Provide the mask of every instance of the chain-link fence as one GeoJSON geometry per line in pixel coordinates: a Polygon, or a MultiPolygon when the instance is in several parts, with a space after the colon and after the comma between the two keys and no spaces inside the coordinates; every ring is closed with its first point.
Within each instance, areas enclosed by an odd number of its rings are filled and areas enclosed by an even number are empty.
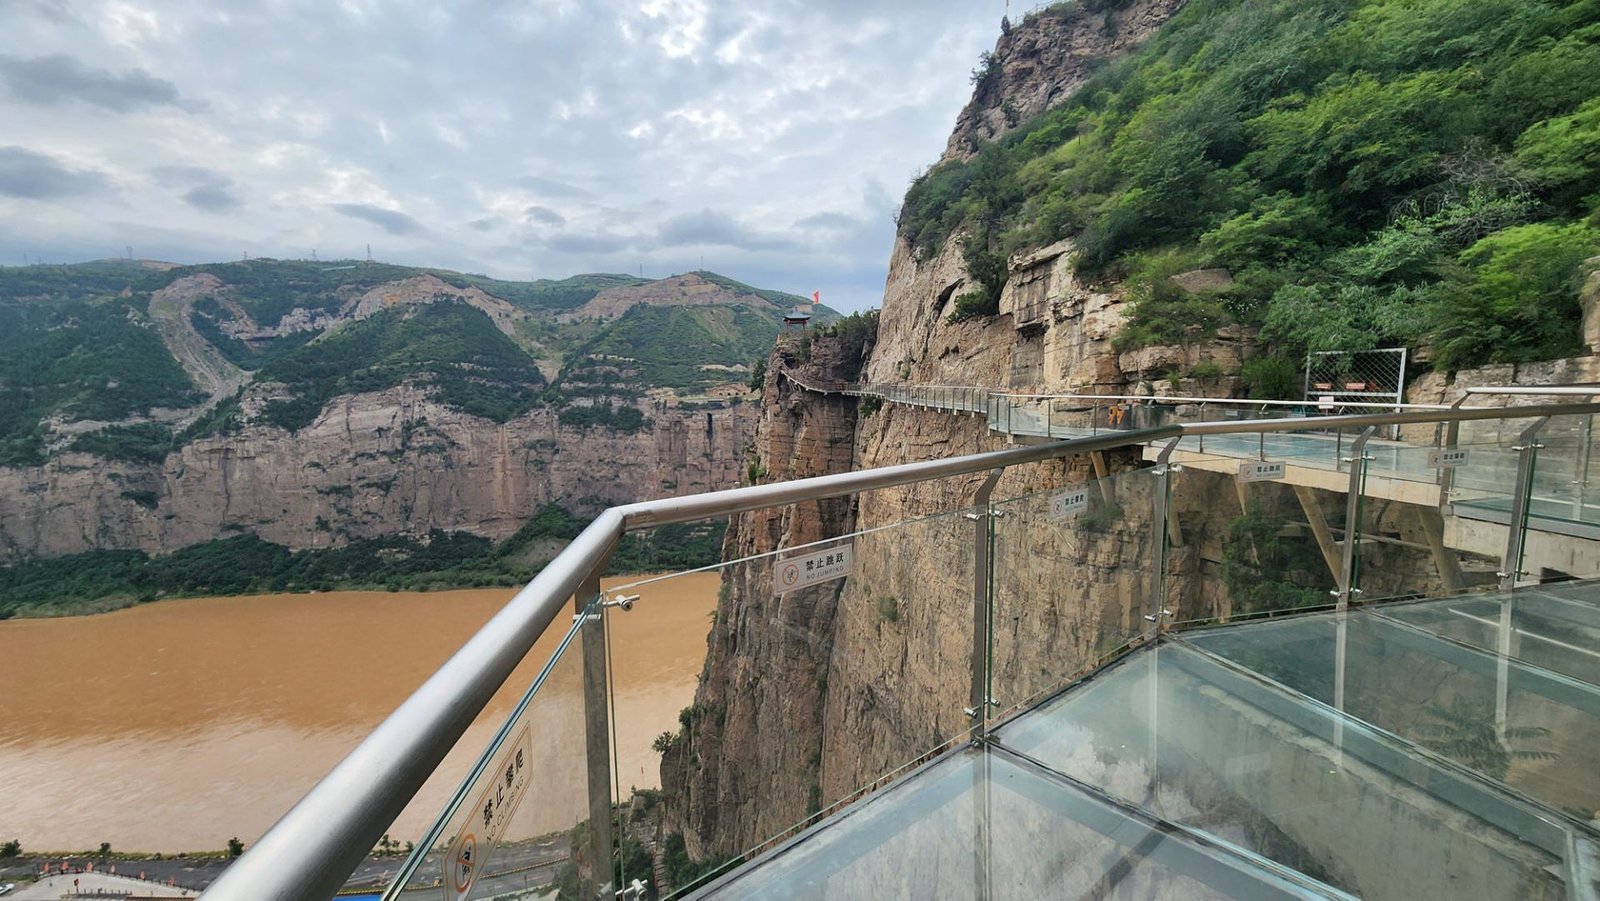
{"type": "Polygon", "coordinates": [[[1371,405],[1378,403],[1403,404],[1407,351],[1404,347],[1360,351],[1318,351],[1308,353],[1305,372],[1304,397],[1308,403],[1314,403],[1321,414],[1344,413],[1346,405],[1363,404],[1359,412],[1377,412],[1371,405]]]}

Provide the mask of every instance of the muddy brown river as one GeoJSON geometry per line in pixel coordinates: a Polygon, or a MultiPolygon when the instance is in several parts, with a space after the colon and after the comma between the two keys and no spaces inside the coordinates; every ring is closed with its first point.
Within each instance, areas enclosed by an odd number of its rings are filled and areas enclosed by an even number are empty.
{"type": "MultiPolygon", "coordinates": [[[[421,593],[345,592],[174,600],[96,616],[0,622],[0,839],[18,839],[29,850],[84,850],[109,841],[117,851],[221,850],[232,835],[251,843],[512,596],[509,588],[421,593]]],[[[678,710],[691,703],[717,595],[718,576],[707,572],[654,583],[612,632],[611,657],[616,696],[617,781],[623,786],[653,787],[659,780],[652,738],[677,727],[678,710]]],[[[554,648],[566,617],[555,624],[392,829],[396,841],[417,840],[554,648]]],[[[543,691],[576,694],[576,654],[557,669],[543,691]]],[[[544,739],[560,745],[565,734],[544,739]]]]}

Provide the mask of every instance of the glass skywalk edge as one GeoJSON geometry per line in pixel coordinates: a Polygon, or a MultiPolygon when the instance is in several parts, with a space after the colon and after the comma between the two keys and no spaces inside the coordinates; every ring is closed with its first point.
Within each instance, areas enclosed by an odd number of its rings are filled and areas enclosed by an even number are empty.
{"type": "Polygon", "coordinates": [[[1587,778],[1600,760],[1600,691],[1593,685],[1445,639],[1365,612],[1352,612],[1341,625],[1336,614],[1319,614],[1190,635],[1185,640],[1466,767],[1584,823],[1600,808],[1600,781],[1587,778]]]}
{"type": "Polygon", "coordinates": [[[1507,594],[1476,595],[1389,605],[1372,613],[1493,654],[1503,653],[1511,659],[1593,685],[1600,684],[1600,609],[1544,591],[1522,590],[1507,594]]]}
{"type": "Polygon", "coordinates": [[[691,896],[695,898],[836,898],[897,897],[939,899],[1021,899],[1063,897],[1223,899],[1228,898],[1344,898],[1348,896],[1294,874],[1274,871],[1096,797],[1050,771],[1009,753],[979,745],[952,752],[878,794],[824,822],[776,850],[691,896]]]}
{"type": "Polygon", "coordinates": [[[1541,810],[1416,754],[1383,734],[1179,643],[1168,642],[1140,651],[997,731],[998,742],[1168,820],[1211,834],[1346,891],[1372,898],[1465,897],[1506,898],[1563,898],[1582,877],[1570,876],[1572,832],[1541,810]]]}

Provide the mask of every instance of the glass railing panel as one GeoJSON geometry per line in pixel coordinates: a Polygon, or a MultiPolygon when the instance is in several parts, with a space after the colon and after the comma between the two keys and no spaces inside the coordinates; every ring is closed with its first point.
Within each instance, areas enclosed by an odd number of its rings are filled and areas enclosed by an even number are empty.
{"type": "Polygon", "coordinates": [[[1159,535],[1153,528],[1155,477],[1148,467],[1100,479],[1073,484],[994,503],[991,626],[990,716],[999,717],[1039,700],[1113,656],[1145,632],[1154,592],[1159,535]]]}
{"type": "Polygon", "coordinates": [[[1366,449],[1366,476],[1361,482],[1353,602],[1364,603],[1407,598],[1438,597],[1496,588],[1499,583],[1507,537],[1504,519],[1509,514],[1515,471],[1501,481],[1462,479],[1470,466],[1484,474],[1503,461],[1504,452],[1497,445],[1399,446],[1369,443],[1366,449]],[[1455,505],[1440,503],[1448,497],[1455,505]]]}
{"type": "Polygon", "coordinates": [[[548,630],[560,638],[547,662],[527,688],[517,706],[478,757],[470,773],[425,835],[420,838],[399,877],[384,893],[384,899],[434,898],[471,899],[526,895],[545,898],[590,899],[609,878],[602,867],[594,867],[590,834],[589,749],[585,739],[584,674],[581,633],[584,621],[575,619],[567,630],[548,630]]]}
{"type": "Polygon", "coordinates": [[[706,897],[738,899],[758,897],[969,899],[1092,898],[1117,899],[1178,898],[1195,899],[1324,897],[1310,881],[1263,867],[1179,833],[1164,830],[1090,794],[1045,769],[1005,753],[971,749],[952,755],[714,888],[706,897]]]}
{"type": "MultiPolygon", "coordinates": [[[[752,855],[883,784],[970,733],[976,543],[989,525],[981,511],[964,509],[769,551],[779,533],[730,533],[726,547],[739,558],[705,570],[641,580],[609,590],[610,598],[638,596],[631,609],[608,607],[617,784],[624,842],[657,848],[670,894],[685,892],[729,862],[752,855]],[[676,647],[669,673],[656,666],[632,666],[629,646],[676,647]],[[688,699],[655,690],[662,679],[677,689],[686,675],[699,679],[688,699]],[[660,796],[631,790],[660,782],[660,796]]],[[[815,505],[803,505],[772,519],[792,532],[820,532],[815,505]]],[[[871,493],[860,498],[861,516],[868,521],[894,517],[871,493]]],[[[626,882],[633,881],[638,865],[625,869],[626,882]]]]}
{"type": "Polygon", "coordinates": [[[1189,637],[1195,644],[1263,674],[1293,689],[1424,747],[1484,776],[1587,821],[1600,806],[1600,784],[1588,777],[1600,763],[1600,693],[1592,686],[1557,674],[1530,668],[1512,658],[1469,648],[1379,616],[1355,612],[1342,627],[1333,615],[1321,615],[1230,630],[1212,630],[1189,637]],[[1336,639],[1342,640],[1343,655],[1336,653],[1336,639]]]}
{"type": "Polygon", "coordinates": [[[1538,433],[1536,463],[1530,485],[1531,490],[1529,514],[1548,528],[1560,528],[1562,522],[1600,527],[1600,464],[1592,415],[1553,416],[1538,433]]]}
{"type": "MultiPolygon", "coordinates": [[[[1081,687],[998,730],[999,743],[1160,817],[1200,831],[1363,898],[1563,898],[1567,832],[1546,814],[1464,774],[1453,773],[1378,732],[1176,643],[1130,656],[1081,687]]],[[[1332,656],[1332,633],[1315,649],[1318,659],[1332,656]]],[[[1225,634],[1275,625],[1214,629],[1201,634],[1225,634]]]]}
{"type": "Polygon", "coordinates": [[[1166,626],[1186,628],[1205,623],[1275,615],[1333,605],[1338,584],[1346,513],[1348,477],[1345,473],[1300,468],[1284,458],[1212,457],[1185,460],[1171,475],[1165,591],[1166,626]]]}
{"type": "MultiPolygon", "coordinates": [[[[617,577],[603,583],[612,605],[605,608],[612,759],[611,765],[616,884],[622,887],[656,886],[655,862],[661,859],[665,876],[668,858],[681,853],[675,844],[669,853],[664,821],[667,810],[662,789],[664,755],[677,763],[673,751],[687,737],[694,738],[721,724],[708,721],[724,714],[696,704],[696,692],[716,625],[719,597],[728,597],[721,567],[654,577],[617,577]]],[[[683,773],[669,768],[666,774],[680,788],[683,773]]]]}

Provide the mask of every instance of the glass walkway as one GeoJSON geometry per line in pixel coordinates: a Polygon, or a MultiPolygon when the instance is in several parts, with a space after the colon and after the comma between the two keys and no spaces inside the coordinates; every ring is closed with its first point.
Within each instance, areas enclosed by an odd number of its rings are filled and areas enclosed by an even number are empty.
{"type": "Polygon", "coordinates": [[[1335,613],[1301,615],[1169,635],[992,730],[984,741],[946,754],[889,789],[833,817],[698,895],[719,898],[1266,898],[1275,897],[1454,898],[1594,898],[1599,893],[1594,824],[1600,795],[1600,582],[1505,594],[1482,594],[1335,613]]]}
{"type": "MultiPolygon", "coordinates": [[[[1600,529],[1587,530],[1595,403],[1252,421],[1162,421],[974,454],[608,508],[208,889],[212,901],[325,898],[355,888],[351,875],[431,781],[457,786],[420,835],[405,862],[377,885],[385,901],[638,898],[1600,898],[1600,529]],[[722,564],[601,584],[625,534],[761,510],[768,519],[732,521],[722,564]],[[669,665],[640,667],[629,649],[652,643],[692,649],[669,665]],[[1435,436],[1432,446],[1372,442],[1379,428],[1435,436]],[[678,716],[659,690],[667,682],[694,687],[678,716]],[[521,692],[510,713],[486,709],[502,686],[521,692]]],[[[986,400],[962,389],[935,389],[927,404],[980,414],[986,400]]]]}

